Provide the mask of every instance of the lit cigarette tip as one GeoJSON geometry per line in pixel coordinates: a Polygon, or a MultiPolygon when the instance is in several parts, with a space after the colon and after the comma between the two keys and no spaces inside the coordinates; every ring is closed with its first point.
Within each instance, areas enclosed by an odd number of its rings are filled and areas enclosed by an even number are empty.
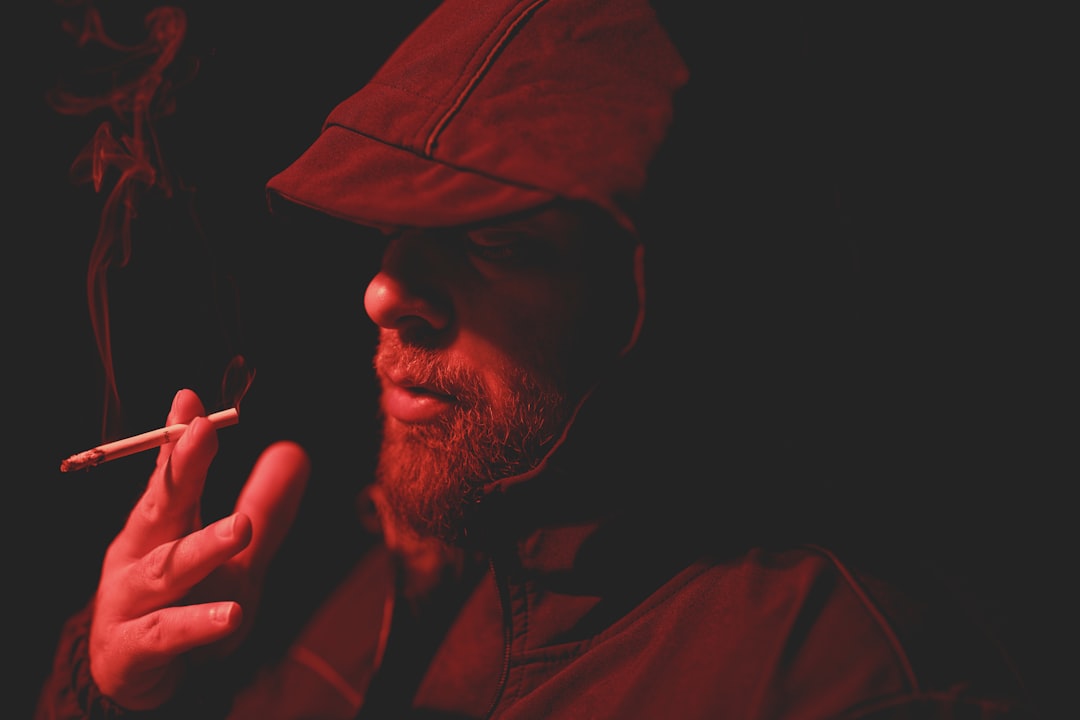
{"type": "MultiPolygon", "coordinates": [[[[164,444],[177,441],[189,425],[181,423],[168,426],[130,437],[101,445],[86,451],[75,454],[62,461],[60,465],[60,472],[69,472],[89,468],[112,460],[159,447],[164,444]]],[[[216,430],[238,424],[239,418],[238,408],[229,408],[206,416],[216,430]]]]}

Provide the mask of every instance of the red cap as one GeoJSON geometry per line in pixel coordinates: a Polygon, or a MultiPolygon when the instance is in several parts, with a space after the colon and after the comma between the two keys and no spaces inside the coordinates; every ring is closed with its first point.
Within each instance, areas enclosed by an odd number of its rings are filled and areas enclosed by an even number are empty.
{"type": "Polygon", "coordinates": [[[329,115],[318,138],[297,160],[269,180],[267,188],[271,209],[280,198],[363,226],[434,227],[466,224],[534,207],[558,197],[588,201],[607,209],[623,224],[632,229],[633,203],[644,187],[647,169],[670,124],[674,93],[689,79],[686,66],[646,0],[446,0],[416,28],[363,88],[338,105],[329,115]]]}

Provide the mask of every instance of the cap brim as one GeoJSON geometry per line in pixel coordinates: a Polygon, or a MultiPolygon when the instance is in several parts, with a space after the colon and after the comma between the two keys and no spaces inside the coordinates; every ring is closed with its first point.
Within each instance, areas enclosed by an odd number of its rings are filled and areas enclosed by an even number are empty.
{"type": "Polygon", "coordinates": [[[338,126],[328,126],[302,156],[267,182],[268,200],[273,213],[282,200],[361,225],[401,227],[445,227],[469,224],[529,209],[549,202],[556,197],[551,192],[515,185],[419,156],[412,152],[375,140],[338,126]]]}

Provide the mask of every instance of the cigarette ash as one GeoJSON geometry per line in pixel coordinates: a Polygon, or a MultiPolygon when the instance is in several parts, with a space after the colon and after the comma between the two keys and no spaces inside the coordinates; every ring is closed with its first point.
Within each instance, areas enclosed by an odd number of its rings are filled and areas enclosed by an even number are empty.
{"type": "Polygon", "coordinates": [[[69,472],[84,469],[95,466],[102,462],[105,456],[105,452],[98,448],[78,453],[62,461],[60,465],[61,472],[69,472]]]}

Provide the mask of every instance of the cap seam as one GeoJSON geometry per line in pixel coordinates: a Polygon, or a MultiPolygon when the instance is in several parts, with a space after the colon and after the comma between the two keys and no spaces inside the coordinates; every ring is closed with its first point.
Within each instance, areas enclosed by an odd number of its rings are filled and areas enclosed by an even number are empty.
{"type": "Polygon", "coordinates": [[[337,122],[327,123],[326,129],[336,128],[365,139],[396,150],[412,154],[425,161],[438,163],[443,166],[457,171],[472,174],[496,182],[523,190],[546,193],[555,197],[560,194],[550,189],[489,173],[479,169],[447,162],[445,159],[430,157],[406,147],[401,146],[362,132],[337,122]]]}
{"type": "Polygon", "coordinates": [[[479,68],[473,73],[464,87],[440,118],[436,121],[423,146],[423,152],[426,157],[433,158],[433,153],[439,136],[453,118],[459,111],[481,80],[488,72],[499,54],[523,23],[527,21],[539,6],[545,4],[548,0],[535,0],[516,16],[503,31],[500,37],[488,51],[479,68]]]}

